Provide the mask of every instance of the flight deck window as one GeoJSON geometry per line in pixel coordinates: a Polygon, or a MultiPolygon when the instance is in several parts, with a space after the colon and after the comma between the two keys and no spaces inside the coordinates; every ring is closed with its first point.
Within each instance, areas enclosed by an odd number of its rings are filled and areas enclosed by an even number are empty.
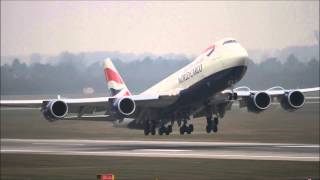
{"type": "Polygon", "coordinates": [[[209,56],[214,52],[215,46],[213,44],[212,48],[207,55],[208,56],[209,56]]]}
{"type": "Polygon", "coordinates": [[[226,41],[222,44],[224,45],[230,43],[237,43],[236,40],[229,40],[227,41],[226,41]]]}
{"type": "Polygon", "coordinates": [[[214,49],[214,45],[207,55],[208,56],[209,56],[213,53],[214,49]]]}

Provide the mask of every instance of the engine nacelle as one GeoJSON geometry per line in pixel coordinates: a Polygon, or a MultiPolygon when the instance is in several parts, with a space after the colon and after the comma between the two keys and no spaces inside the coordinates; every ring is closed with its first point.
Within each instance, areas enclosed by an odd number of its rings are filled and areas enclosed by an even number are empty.
{"type": "Polygon", "coordinates": [[[247,105],[248,111],[258,113],[263,111],[267,109],[271,104],[271,98],[269,94],[265,92],[258,92],[253,94],[248,98],[247,103],[247,105]]]}
{"type": "Polygon", "coordinates": [[[300,108],[304,105],[305,99],[303,93],[299,91],[291,91],[287,93],[280,99],[280,103],[283,108],[284,109],[288,111],[294,111],[300,108]]]}
{"type": "Polygon", "coordinates": [[[64,101],[60,100],[52,100],[54,101],[49,101],[43,105],[42,110],[43,114],[46,119],[51,121],[60,119],[64,117],[68,114],[68,106],[64,101]]]}
{"type": "Polygon", "coordinates": [[[119,98],[114,101],[113,106],[114,112],[115,110],[118,115],[127,117],[131,115],[135,112],[136,106],[135,102],[131,98],[125,97],[121,97],[123,98],[119,98]]]}

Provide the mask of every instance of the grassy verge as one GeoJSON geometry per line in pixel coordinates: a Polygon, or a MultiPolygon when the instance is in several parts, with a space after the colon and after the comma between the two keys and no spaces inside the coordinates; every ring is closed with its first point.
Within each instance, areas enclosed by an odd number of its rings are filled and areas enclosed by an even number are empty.
{"type": "Polygon", "coordinates": [[[96,174],[103,173],[111,173],[115,174],[117,180],[136,179],[148,179],[153,180],[157,178],[160,180],[165,180],[176,179],[174,180],[197,179],[201,180],[208,179],[305,179],[308,177],[319,178],[319,162],[302,162],[280,161],[232,160],[218,160],[196,159],[153,158],[114,157],[78,156],[35,155],[19,155],[1,154],[1,179],[6,179],[10,180],[17,179],[31,179],[35,180],[50,179],[96,179],[96,174]]]}

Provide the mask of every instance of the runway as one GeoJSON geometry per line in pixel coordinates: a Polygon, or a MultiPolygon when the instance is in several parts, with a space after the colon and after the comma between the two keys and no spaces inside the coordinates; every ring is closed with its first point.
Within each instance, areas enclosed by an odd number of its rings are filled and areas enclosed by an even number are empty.
{"type": "Polygon", "coordinates": [[[141,157],[154,157],[177,158],[195,158],[218,159],[235,159],[258,160],[273,160],[296,161],[320,161],[319,156],[320,146],[317,144],[294,144],[272,143],[247,143],[225,142],[192,142],[170,141],[137,141],[115,140],[87,140],[65,139],[56,139],[52,140],[44,139],[1,139],[1,153],[30,154],[43,154],[66,155],[108,156],[141,157]]]}

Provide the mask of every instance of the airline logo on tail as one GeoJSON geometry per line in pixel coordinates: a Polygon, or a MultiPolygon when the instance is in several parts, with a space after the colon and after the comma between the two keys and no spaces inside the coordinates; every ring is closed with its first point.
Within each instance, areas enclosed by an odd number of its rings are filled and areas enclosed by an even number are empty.
{"type": "Polygon", "coordinates": [[[120,75],[114,66],[110,58],[107,58],[104,63],[104,70],[105,76],[109,90],[111,91],[112,96],[120,97],[123,96],[130,96],[131,94],[124,82],[120,75]]]}

